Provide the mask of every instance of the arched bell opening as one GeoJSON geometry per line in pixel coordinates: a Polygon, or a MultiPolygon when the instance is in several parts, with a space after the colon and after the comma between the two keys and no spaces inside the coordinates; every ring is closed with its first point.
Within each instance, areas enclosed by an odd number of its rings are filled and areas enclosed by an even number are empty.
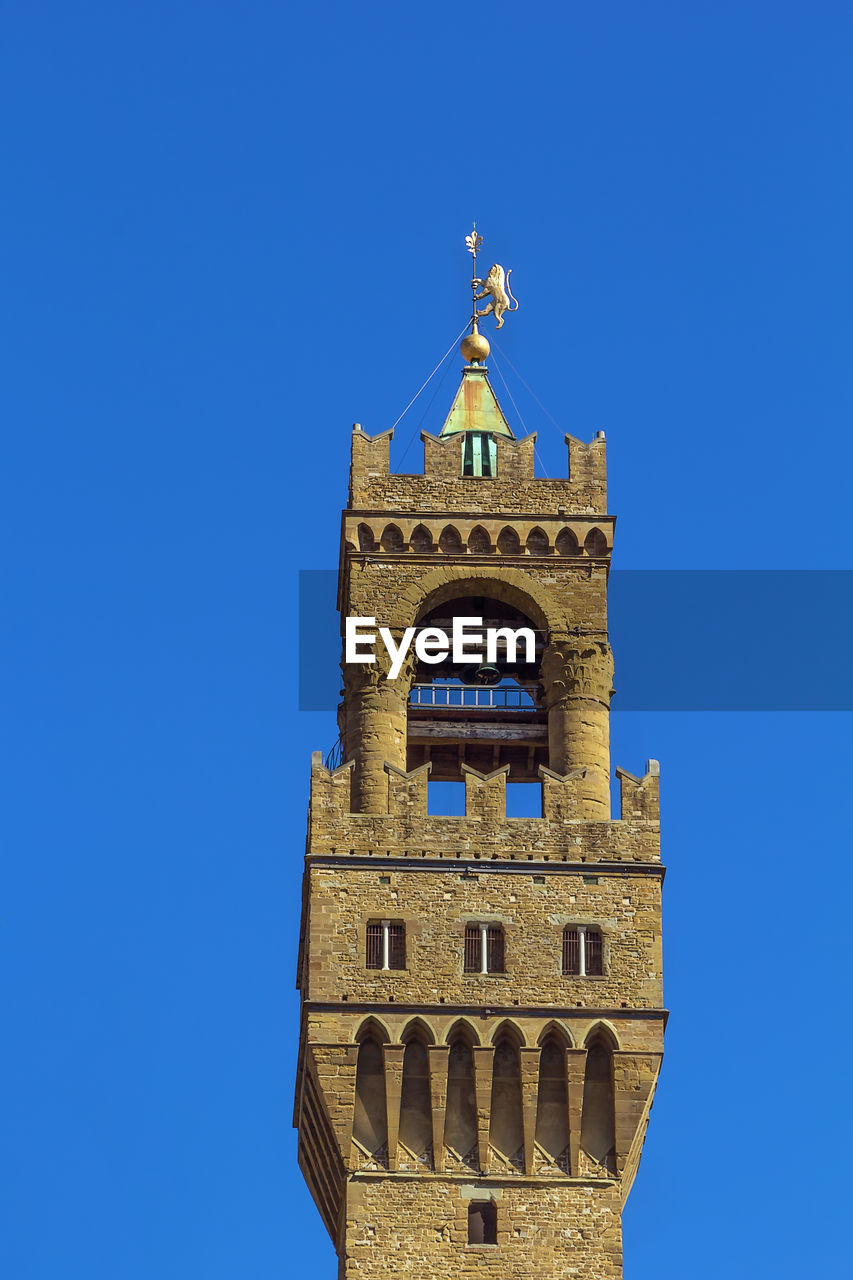
{"type": "Polygon", "coordinates": [[[540,664],[549,636],[536,619],[512,601],[471,591],[426,606],[416,620],[416,661],[407,719],[407,769],[431,763],[430,784],[463,781],[462,764],[486,774],[509,764],[509,782],[540,784],[538,765],[548,763],[547,714],[540,702],[540,664]],[[464,640],[460,634],[463,619],[478,619],[477,624],[466,623],[464,640]],[[453,644],[454,628],[459,641],[455,652],[453,644]]]}

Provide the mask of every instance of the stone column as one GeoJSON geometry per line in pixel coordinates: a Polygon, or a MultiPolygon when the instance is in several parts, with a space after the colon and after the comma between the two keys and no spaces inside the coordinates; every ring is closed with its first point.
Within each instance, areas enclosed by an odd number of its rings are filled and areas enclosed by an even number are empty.
{"type": "MultiPolygon", "coordinates": [[[[344,685],[344,702],[339,712],[345,759],[354,761],[351,799],[352,813],[388,813],[388,778],[385,768],[386,761],[401,772],[406,772],[408,698],[414,671],[411,658],[405,662],[399,675],[394,680],[388,677],[389,664],[386,652],[377,650],[377,662],[371,665],[343,663],[344,685]]],[[[401,636],[395,633],[395,640],[399,643],[401,636]]]]}
{"type": "Polygon", "coordinates": [[[606,643],[580,638],[552,641],[543,655],[541,670],[545,705],[548,711],[549,769],[563,776],[585,769],[585,775],[568,780],[566,784],[576,788],[578,796],[578,818],[589,820],[607,820],[610,816],[609,707],[612,693],[613,662],[611,650],[606,643]]]}

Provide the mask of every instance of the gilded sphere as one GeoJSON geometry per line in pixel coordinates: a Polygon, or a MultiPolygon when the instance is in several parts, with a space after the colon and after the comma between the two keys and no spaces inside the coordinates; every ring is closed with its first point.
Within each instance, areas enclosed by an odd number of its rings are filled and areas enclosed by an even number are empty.
{"type": "Polygon", "coordinates": [[[460,344],[460,351],[467,362],[482,361],[488,357],[490,352],[490,344],[484,336],[478,333],[473,333],[466,336],[460,344]]]}

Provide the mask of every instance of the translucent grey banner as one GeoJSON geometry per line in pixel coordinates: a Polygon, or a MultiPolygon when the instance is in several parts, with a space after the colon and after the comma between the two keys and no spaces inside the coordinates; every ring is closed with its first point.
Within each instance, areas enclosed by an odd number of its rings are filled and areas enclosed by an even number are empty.
{"type": "MultiPolygon", "coordinates": [[[[614,651],[616,692],[612,707],[622,711],[853,711],[853,677],[850,660],[853,637],[853,571],[723,570],[694,571],[612,570],[609,587],[610,638],[614,651]]],[[[312,711],[333,710],[340,700],[341,631],[336,607],[337,571],[313,570],[300,572],[299,667],[299,709],[312,711]]]]}

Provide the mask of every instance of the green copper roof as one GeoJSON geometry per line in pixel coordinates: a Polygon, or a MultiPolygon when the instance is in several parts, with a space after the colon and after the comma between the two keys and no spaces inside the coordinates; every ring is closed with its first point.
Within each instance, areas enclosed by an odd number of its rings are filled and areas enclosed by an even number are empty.
{"type": "Polygon", "coordinates": [[[444,437],[465,431],[494,432],[514,439],[514,436],[498,403],[484,368],[475,366],[464,367],[462,380],[440,435],[444,437]]]}

